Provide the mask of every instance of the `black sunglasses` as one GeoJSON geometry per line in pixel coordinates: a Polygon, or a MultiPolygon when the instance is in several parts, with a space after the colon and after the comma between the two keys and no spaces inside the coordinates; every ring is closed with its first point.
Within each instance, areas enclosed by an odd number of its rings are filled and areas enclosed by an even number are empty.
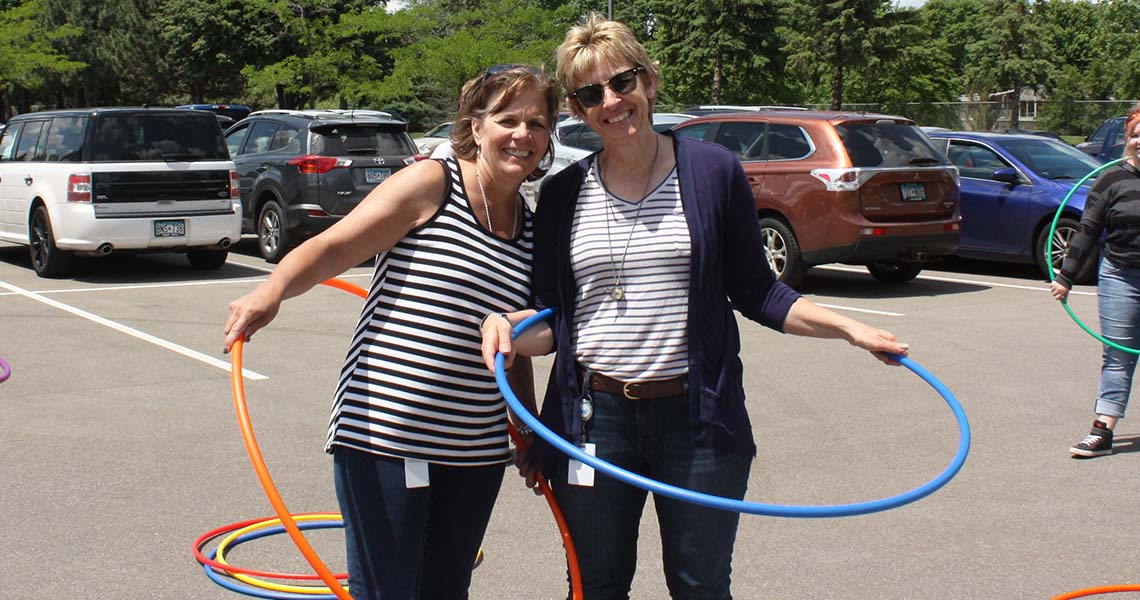
{"type": "Polygon", "coordinates": [[[524,64],[501,64],[491,66],[487,68],[482,77],[481,84],[486,82],[490,78],[498,74],[514,70],[523,70],[529,73],[537,76],[543,74],[541,70],[533,66],[524,64]]]}
{"type": "Polygon", "coordinates": [[[584,108],[591,108],[600,104],[604,98],[604,86],[608,85],[616,94],[623,95],[630,93],[636,89],[639,73],[646,71],[644,67],[638,66],[617,74],[605,82],[592,84],[581,87],[568,95],[573,98],[584,108]]]}

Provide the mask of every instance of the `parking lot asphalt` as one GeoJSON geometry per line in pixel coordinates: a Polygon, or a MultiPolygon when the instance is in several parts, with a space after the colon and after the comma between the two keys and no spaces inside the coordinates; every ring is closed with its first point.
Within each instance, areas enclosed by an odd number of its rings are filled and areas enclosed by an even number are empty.
{"type": "MultiPolygon", "coordinates": [[[[128,256],[82,261],[74,280],[37,279],[22,248],[0,244],[0,355],[10,363],[13,376],[0,386],[0,558],[6,575],[0,598],[231,599],[238,596],[209,581],[190,553],[193,540],[211,528],[273,514],[247,459],[237,425],[221,335],[228,302],[257,285],[271,269],[246,240],[220,271],[192,271],[182,256],[128,256]]],[[[973,442],[965,467],[945,488],[914,504],[872,515],[835,519],[742,518],[734,562],[734,596],[738,599],[1046,599],[1077,588],[1138,581],[1140,428],[1127,419],[1118,426],[1116,455],[1089,460],[1070,459],[1067,448],[1088,431],[1100,360],[1099,344],[1070,321],[1032,269],[957,262],[933,266],[907,285],[883,286],[858,267],[815,268],[801,289],[816,302],[893,332],[911,344],[911,357],[934,374],[960,399],[972,426],[973,442]]],[[[787,337],[742,320],[743,358],[752,421],[759,448],[746,499],[775,504],[840,504],[893,496],[926,482],[947,467],[959,441],[953,415],[931,388],[905,369],[888,367],[841,341],[787,337]]],[[[321,451],[335,379],[361,302],[345,292],[319,287],[286,303],[276,321],[245,346],[246,391],[258,442],[291,512],[336,511],[329,457],[321,451]]],[[[512,470],[505,481],[472,586],[472,599],[551,600],[565,596],[564,560],[558,533],[545,502],[525,489],[512,470]]],[[[667,599],[651,500],[644,519],[633,600],[667,599]]],[[[308,570],[288,538],[273,536],[235,548],[229,557],[234,564],[276,571],[308,570]]],[[[341,533],[331,529],[308,536],[331,569],[343,570],[341,533]]],[[[1069,304],[1095,327],[1095,288],[1078,286],[1069,304]]],[[[363,264],[344,276],[365,285],[371,269],[363,264]]],[[[550,359],[535,361],[541,385],[550,359]]]]}

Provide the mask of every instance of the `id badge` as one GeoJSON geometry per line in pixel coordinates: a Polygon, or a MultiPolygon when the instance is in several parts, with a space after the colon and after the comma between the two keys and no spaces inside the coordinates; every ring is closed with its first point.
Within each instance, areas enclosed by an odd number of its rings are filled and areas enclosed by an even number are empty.
{"type": "MultiPolygon", "coordinates": [[[[594,483],[594,476],[595,472],[594,468],[580,461],[570,458],[568,470],[568,484],[585,487],[593,487],[594,483]]],[[[580,446],[583,451],[590,456],[596,456],[596,445],[593,443],[587,443],[580,446]]]]}
{"type": "Polygon", "coordinates": [[[409,459],[404,459],[406,488],[409,489],[429,487],[429,464],[425,461],[409,459]]]}

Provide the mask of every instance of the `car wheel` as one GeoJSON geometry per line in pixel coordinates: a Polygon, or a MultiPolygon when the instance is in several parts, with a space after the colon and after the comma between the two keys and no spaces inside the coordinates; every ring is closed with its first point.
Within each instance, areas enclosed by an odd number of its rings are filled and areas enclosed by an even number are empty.
{"type": "Polygon", "coordinates": [[[886,283],[899,284],[908,282],[917,277],[924,267],[924,263],[914,262],[874,262],[866,265],[872,276],[879,281],[886,283]]]}
{"type": "Polygon", "coordinates": [[[29,248],[31,261],[34,269],[38,276],[48,278],[57,278],[65,276],[72,270],[73,256],[68,252],[60,250],[55,244],[54,237],[46,206],[40,205],[35,208],[30,221],[29,232],[29,248]]]}
{"type": "Polygon", "coordinates": [[[264,259],[271,263],[278,263],[289,250],[290,237],[285,227],[284,211],[276,201],[270,201],[263,206],[259,215],[256,228],[259,250],[264,259]]]}
{"type": "Polygon", "coordinates": [[[767,262],[779,281],[794,287],[801,283],[806,272],[798,242],[791,230],[786,224],[776,218],[762,218],[760,221],[761,235],[767,262]]]}
{"type": "Polygon", "coordinates": [[[225,264],[228,257],[228,250],[193,250],[186,253],[187,259],[193,268],[203,270],[211,270],[220,268],[225,264]]]}
{"type": "MultiPolygon", "coordinates": [[[[1063,215],[1058,221],[1053,233],[1052,239],[1047,238],[1051,228],[1045,226],[1039,234],[1034,247],[1038,249],[1035,253],[1035,261],[1043,275],[1047,278],[1058,273],[1069,250],[1069,245],[1072,239],[1079,230],[1079,220],[1063,215]],[[1048,248],[1049,262],[1045,261],[1046,248],[1048,248]]],[[[1087,261],[1076,275],[1074,284],[1088,284],[1094,282],[1099,261],[1095,255],[1087,261]]],[[[1094,253],[1099,251],[1094,249],[1094,253]]]]}

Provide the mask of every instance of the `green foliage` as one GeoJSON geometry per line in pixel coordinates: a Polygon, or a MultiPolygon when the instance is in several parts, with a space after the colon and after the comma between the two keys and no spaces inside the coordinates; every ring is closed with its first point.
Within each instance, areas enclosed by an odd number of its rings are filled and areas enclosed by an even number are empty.
{"type": "MultiPolygon", "coordinates": [[[[609,12],[611,0],[412,0],[390,13],[381,0],[0,0],[0,109],[227,101],[259,107],[359,107],[396,109],[409,118],[414,131],[451,117],[461,85],[494,63],[529,63],[554,71],[553,52],[569,26],[591,11],[609,12]]],[[[992,93],[1034,85],[1052,102],[1040,105],[1038,127],[1085,133],[1108,114],[1120,114],[1126,105],[1108,100],[1140,97],[1140,0],[929,0],[919,9],[900,9],[894,0],[631,0],[612,3],[615,18],[629,24],[663,72],[657,108],[665,110],[697,103],[764,104],[815,104],[903,114],[924,123],[953,125],[962,116],[953,101],[966,94],[984,100],[992,93]]],[[[977,127],[997,118],[997,106],[981,105],[969,117],[977,127]]]]}
{"type": "Polygon", "coordinates": [[[0,87],[6,95],[18,88],[26,89],[42,86],[48,79],[70,75],[85,66],[82,62],[69,59],[53,47],[53,43],[58,43],[81,34],[81,30],[73,26],[46,29],[37,20],[43,9],[40,0],[29,0],[0,12],[0,87]]]}
{"type": "Polygon", "coordinates": [[[654,25],[652,38],[646,47],[661,66],[663,88],[677,104],[726,104],[781,103],[791,98],[782,84],[783,63],[777,29],[779,17],[776,0],[654,0],[651,4],[654,25]]]}

